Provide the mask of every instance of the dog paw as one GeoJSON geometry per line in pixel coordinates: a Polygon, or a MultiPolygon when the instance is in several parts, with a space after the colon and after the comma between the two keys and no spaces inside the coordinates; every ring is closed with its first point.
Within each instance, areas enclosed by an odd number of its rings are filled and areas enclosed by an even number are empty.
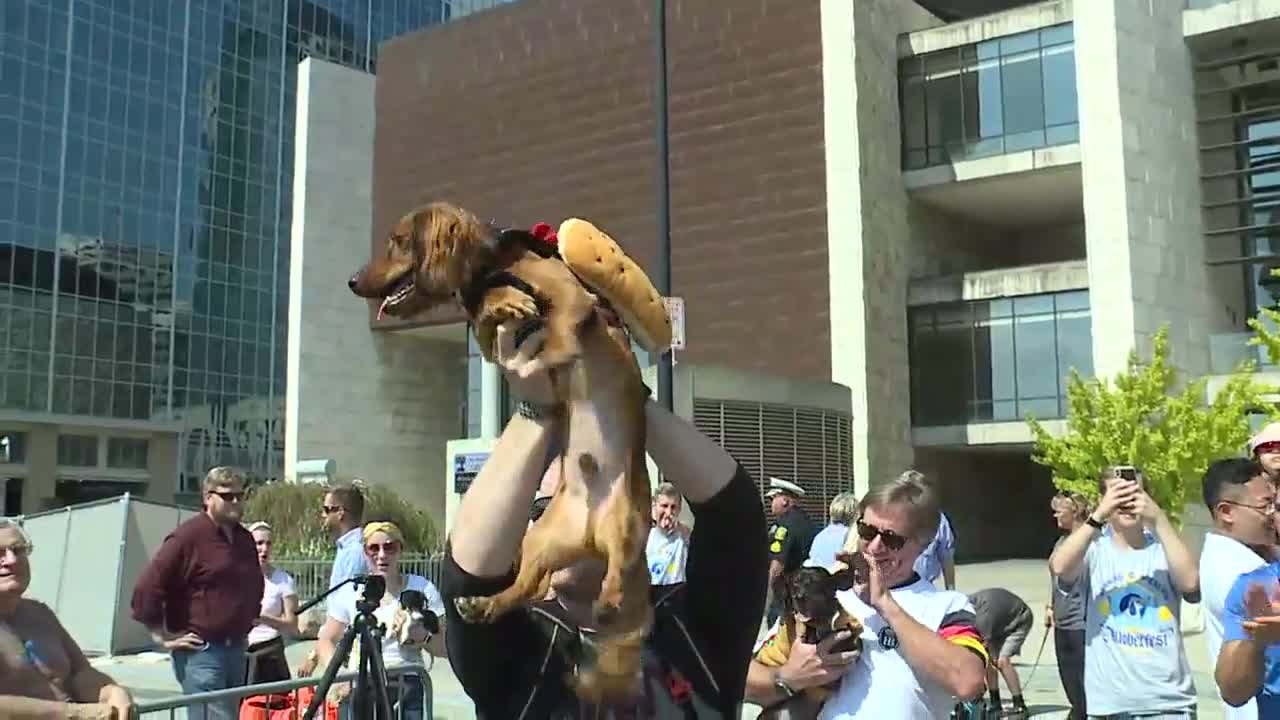
{"type": "Polygon", "coordinates": [[[483,597],[461,597],[455,599],[455,606],[460,616],[465,622],[474,624],[489,622],[492,608],[491,598],[483,597]]]}
{"type": "Polygon", "coordinates": [[[535,300],[527,294],[510,287],[503,287],[491,291],[486,297],[478,318],[478,323],[491,323],[495,326],[507,321],[531,318],[538,316],[538,309],[535,300]]]}

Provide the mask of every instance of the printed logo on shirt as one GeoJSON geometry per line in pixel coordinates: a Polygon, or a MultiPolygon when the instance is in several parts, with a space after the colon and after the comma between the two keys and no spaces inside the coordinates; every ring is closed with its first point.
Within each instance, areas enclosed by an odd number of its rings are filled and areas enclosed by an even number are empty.
{"type": "Polygon", "coordinates": [[[881,647],[886,650],[893,650],[897,648],[899,644],[899,639],[894,630],[888,626],[884,626],[877,634],[878,641],[881,647]]]}
{"type": "Polygon", "coordinates": [[[1098,596],[1095,602],[1099,616],[1103,618],[1102,634],[1103,640],[1128,652],[1147,653],[1170,646],[1177,642],[1176,631],[1176,618],[1170,606],[1170,591],[1153,582],[1150,578],[1139,578],[1129,574],[1123,584],[1098,596]]]}

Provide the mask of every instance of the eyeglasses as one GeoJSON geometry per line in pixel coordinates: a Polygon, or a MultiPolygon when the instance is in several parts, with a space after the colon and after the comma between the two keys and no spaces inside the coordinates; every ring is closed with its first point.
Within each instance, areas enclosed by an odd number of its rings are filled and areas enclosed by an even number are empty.
{"type": "Polygon", "coordinates": [[[394,541],[390,541],[382,544],[374,543],[367,544],[365,548],[367,554],[372,555],[377,555],[380,551],[388,555],[397,554],[400,549],[399,543],[394,541]]]}
{"type": "Polygon", "coordinates": [[[19,543],[11,545],[0,545],[0,559],[11,552],[17,559],[24,559],[30,556],[34,551],[34,545],[27,543],[19,543]]]}
{"type": "Polygon", "coordinates": [[[1222,500],[1223,503],[1235,506],[1248,508],[1264,514],[1273,514],[1280,511],[1280,504],[1274,501],[1260,505],[1253,505],[1227,500],[1222,500]]]}
{"type": "Polygon", "coordinates": [[[206,494],[216,496],[227,502],[239,502],[243,500],[245,492],[241,491],[210,491],[206,494]]]}
{"type": "Polygon", "coordinates": [[[341,506],[334,506],[322,505],[322,512],[327,515],[335,513],[343,509],[341,506]]]}
{"type": "Polygon", "coordinates": [[[894,551],[902,549],[905,545],[907,541],[906,537],[889,530],[882,529],[859,520],[856,525],[859,536],[864,542],[870,542],[879,536],[884,544],[889,550],[894,551]]]}

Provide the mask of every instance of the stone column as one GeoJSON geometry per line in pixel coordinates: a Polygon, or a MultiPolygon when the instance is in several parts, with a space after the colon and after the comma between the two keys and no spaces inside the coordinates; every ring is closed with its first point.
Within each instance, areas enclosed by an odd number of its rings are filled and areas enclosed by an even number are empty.
{"type": "Polygon", "coordinates": [[[1208,370],[1209,302],[1202,227],[1195,99],[1191,57],[1183,36],[1180,3],[1143,0],[1093,0],[1075,3],[1075,36],[1083,181],[1095,372],[1106,378],[1123,369],[1129,352],[1135,346],[1144,358],[1150,353],[1151,338],[1163,323],[1168,323],[1172,363],[1184,372],[1195,376],[1208,370]]]}
{"type": "Polygon", "coordinates": [[[906,468],[912,463],[906,306],[908,275],[908,198],[902,181],[899,122],[897,40],[899,33],[937,23],[913,4],[890,0],[821,0],[828,229],[832,380],[850,388],[852,398],[855,490],[860,493],[906,468]]]}

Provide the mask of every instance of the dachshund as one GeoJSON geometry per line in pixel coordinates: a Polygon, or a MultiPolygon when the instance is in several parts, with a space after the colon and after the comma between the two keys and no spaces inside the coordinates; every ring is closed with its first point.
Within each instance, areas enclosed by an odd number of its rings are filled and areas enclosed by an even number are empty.
{"type": "Polygon", "coordinates": [[[607,569],[593,608],[601,631],[600,652],[594,663],[567,680],[581,697],[595,703],[618,702],[639,694],[642,646],[653,620],[645,558],[650,488],[645,459],[645,406],[649,395],[619,316],[631,319],[641,304],[641,318],[660,334],[661,322],[650,311],[646,302],[657,297],[643,272],[604,234],[585,221],[570,219],[560,226],[558,247],[528,231],[496,228],[453,204],[437,202],[410,211],[391,229],[384,251],[351,278],[349,286],[357,296],[383,300],[379,312],[402,318],[457,300],[473,323],[482,354],[495,361],[497,327],[514,323],[517,346],[540,328],[546,329],[544,342],[530,364],[548,370],[557,403],[556,421],[562,443],[559,483],[543,515],[526,532],[518,557],[515,583],[494,596],[457,598],[455,606],[465,622],[491,622],[521,605],[547,597],[553,572],[592,557],[605,561],[607,569]],[[568,242],[579,256],[591,256],[592,268],[569,264],[568,242]]]}

